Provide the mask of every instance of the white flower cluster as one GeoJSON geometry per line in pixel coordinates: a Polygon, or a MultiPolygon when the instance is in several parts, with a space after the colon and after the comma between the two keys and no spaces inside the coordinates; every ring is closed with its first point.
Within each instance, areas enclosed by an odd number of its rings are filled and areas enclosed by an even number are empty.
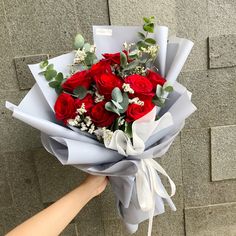
{"type": "Polygon", "coordinates": [[[94,131],[95,136],[96,134],[97,139],[101,141],[103,140],[105,144],[109,145],[110,142],[112,138],[113,134],[113,132],[111,130],[107,129],[104,127],[102,128],[98,128],[98,129],[94,131]]]}
{"type": "Polygon", "coordinates": [[[137,66],[134,71],[134,73],[142,75],[144,75],[145,77],[147,70],[145,67],[141,66],[137,66]]]}
{"type": "Polygon", "coordinates": [[[95,101],[94,99],[95,103],[98,103],[104,100],[104,96],[99,94],[96,90],[95,95],[95,101]]]}
{"type": "Polygon", "coordinates": [[[85,110],[85,105],[86,104],[82,103],[81,107],[76,110],[76,113],[80,115],[81,115],[87,112],[86,108],[85,110]]]}
{"type": "Polygon", "coordinates": [[[132,46],[136,44],[134,43],[130,43],[124,42],[123,45],[124,49],[128,51],[129,51],[132,46]]]}
{"type": "Polygon", "coordinates": [[[74,64],[79,64],[84,61],[87,55],[84,49],[80,50],[82,49],[78,49],[76,52],[74,60],[74,64]]]}
{"type": "Polygon", "coordinates": [[[144,102],[142,101],[137,97],[136,97],[132,99],[129,99],[129,103],[134,104],[141,105],[139,106],[144,106],[144,102]]]}
{"type": "Polygon", "coordinates": [[[156,45],[152,45],[146,48],[142,47],[141,50],[146,53],[150,55],[152,58],[156,57],[157,53],[159,47],[156,45]]]}
{"type": "Polygon", "coordinates": [[[129,84],[125,83],[122,85],[122,87],[125,93],[126,92],[133,94],[134,92],[134,91],[130,86],[129,84]]]}

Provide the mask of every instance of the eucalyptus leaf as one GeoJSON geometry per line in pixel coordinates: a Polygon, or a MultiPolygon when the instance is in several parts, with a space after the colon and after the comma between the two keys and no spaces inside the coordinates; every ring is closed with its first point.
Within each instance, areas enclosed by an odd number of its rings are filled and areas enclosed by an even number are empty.
{"type": "Polygon", "coordinates": [[[55,80],[58,81],[60,84],[63,80],[63,74],[60,72],[56,75],[55,80]]]}
{"type": "Polygon", "coordinates": [[[117,114],[120,115],[119,111],[118,110],[114,105],[112,102],[108,102],[105,104],[105,108],[106,110],[117,114]]]}
{"type": "Polygon", "coordinates": [[[79,86],[73,90],[73,94],[77,96],[79,99],[83,99],[86,95],[87,93],[87,89],[86,88],[82,86],[79,86]]]}
{"type": "Polygon", "coordinates": [[[56,78],[57,72],[58,71],[56,71],[52,69],[53,70],[46,70],[44,73],[44,75],[47,81],[49,81],[53,79],[55,76],[56,78]]]}
{"type": "Polygon", "coordinates": [[[58,88],[60,86],[60,82],[54,80],[54,81],[49,82],[49,86],[53,88],[58,88]]]}
{"type": "Polygon", "coordinates": [[[165,103],[165,99],[159,98],[155,96],[152,100],[152,101],[156,106],[163,107],[165,103]]]}
{"type": "Polygon", "coordinates": [[[132,123],[125,122],[125,132],[131,139],[132,137],[132,123]]]}
{"type": "Polygon", "coordinates": [[[53,64],[49,64],[46,69],[47,70],[53,70],[54,69],[54,65],[53,64]]]}
{"type": "Polygon", "coordinates": [[[145,36],[142,32],[138,32],[139,37],[143,40],[145,39],[145,36]]]}
{"type": "Polygon", "coordinates": [[[74,45],[75,49],[81,49],[84,45],[84,39],[82,35],[81,34],[77,34],[74,41],[74,45]]]}
{"type": "Polygon", "coordinates": [[[140,61],[138,60],[132,60],[134,61],[130,62],[124,70],[124,71],[133,70],[134,69],[139,65],[140,61]]]}
{"type": "Polygon", "coordinates": [[[136,43],[139,49],[143,48],[147,48],[148,46],[144,41],[140,41],[136,43]]]}
{"type": "Polygon", "coordinates": [[[89,52],[91,47],[92,46],[88,43],[85,43],[83,47],[83,48],[85,52],[89,52]]]}
{"type": "Polygon", "coordinates": [[[162,96],[163,92],[163,90],[162,86],[158,84],[156,88],[156,95],[158,98],[162,96]]]}
{"type": "Polygon", "coordinates": [[[62,93],[63,90],[61,86],[59,86],[55,88],[55,90],[58,95],[62,93]]]}
{"type": "Polygon", "coordinates": [[[127,109],[129,104],[129,98],[127,93],[123,93],[123,101],[119,104],[121,105],[123,109],[119,110],[120,113],[124,113],[127,109]]]}
{"type": "Polygon", "coordinates": [[[124,52],[120,52],[120,63],[121,67],[125,67],[127,63],[127,57],[125,53],[124,52]]]}
{"type": "Polygon", "coordinates": [[[40,63],[40,67],[41,69],[45,68],[48,64],[48,60],[45,60],[40,63]]]}
{"type": "Polygon", "coordinates": [[[154,45],[156,44],[156,40],[152,38],[146,38],[145,41],[147,43],[154,45]]]}
{"type": "Polygon", "coordinates": [[[110,101],[115,105],[115,107],[119,110],[124,108],[117,102],[113,100],[110,101]]]}
{"type": "Polygon", "coordinates": [[[119,103],[123,101],[123,98],[121,90],[117,87],[116,87],[112,90],[112,94],[110,95],[112,95],[112,99],[117,102],[119,103]]]}
{"type": "Polygon", "coordinates": [[[166,82],[165,83],[163,86],[164,91],[168,92],[170,92],[168,93],[173,92],[173,87],[168,81],[166,82]]]}
{"type": "Polygon", "coordinates": [[[154,32],[154,23],[147,23],[149,24],[145,24],[143,27],[143,30],[147,32],[152,33],[154,32]]]}
{"type": "Polygon", "coordinates": [[[96,55],[94,53],[88,52],[87,53],[87,57],[86,55],[85,62],[87,66],[89,66],[93,65],[96,58],[96,55]]]}
{"type": "Polygon", "coordinates": [[[146,23],[150,23],[151,22],[149,18],[145,17],[143,17],[144,22],[146,23]]]}

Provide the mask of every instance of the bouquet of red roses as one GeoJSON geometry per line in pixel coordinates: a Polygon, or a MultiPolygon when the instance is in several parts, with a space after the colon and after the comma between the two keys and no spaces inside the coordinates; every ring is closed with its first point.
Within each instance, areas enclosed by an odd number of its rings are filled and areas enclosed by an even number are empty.
{"type": "Polygon", "coordinates": [[[144,18],[144,27],[112,26],[93,26],[94,45],[85,42],[83,37],[79,34],[75,38],[75,51],[29,66],[36,83],[17,107],[6,101],[6,107],[13,111],[13,116],[41,131],[42,145],[64,165],[72,165],[88,173],[109,176],[109,180],[117,200],[117,209],[125,224],[131,233],[136,231],[140,222],[149,219],[149,236],[151,233],[153,216],[165,212],[164,202],[168,203],[172,210],[176,210],[175,206],[171,199],[175,192],[175,185],[166,172],[153,158],[158,158],[164,155],[184,125],[185,119],[191,115],[196,109],[191,100],[191,93],[176,80],[191,50],[193,43],[186,39],[174,37],[168,37],[168,28],[163,26],[154,26],[154,17],[144,18]],[[171,188],[171,195],[168,194],[160,179],[159,174],[164,175],[169,181],[171,188]]]}

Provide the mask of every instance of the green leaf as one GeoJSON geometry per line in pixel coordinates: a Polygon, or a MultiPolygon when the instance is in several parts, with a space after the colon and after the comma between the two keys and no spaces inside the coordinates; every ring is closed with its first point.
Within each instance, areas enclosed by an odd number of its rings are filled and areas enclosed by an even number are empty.
{"type": "Polygon", "coordinates": [[[168,92],[170,92],[168,93],[173,92],[173,87],[168,81],[166,82],[165,83],[163,86],[164,91],[168,92]]]}
{"type": "Polygon", "coordinates": [[[118,110],[121,109],[123,109],[123,107],[117,102],[113,100],[110,101],[115,105],[115,106],[118,110]]]}
{"type": "Polygon", "coordinates": [[[84,39],[82,35],[81,34],[77,34],[74,41],[74,45],[75,49],[81,49],[84,45],[84,39]]]}
{"type": "Polygon", "coordinates": [[[45,68],[48,64],[48,60],[45,60],[40,63],[40,67],[41,69],[45,68]]]}
{"type": "Polygon", "coordinates": [[[61,86],[59,86],[55,88],[55,90],[58,95],[62,93],[63,90],[61,86]]]}
{"type": "Polygon", "coordinates": [[[143,41],[138,41],[140,42],[136,42],[138,43],[136,44],[139,49],[143,48],[147,48],[149,46],[143,41]]]}
{"type": "Polygon", "coordinates": [[[121,90],[117,87],[116,87],[112,90],[112,94],[110,95],[112,95],[112,99],[117,102],[119,103],[123,101],[123,98],[121,90]]]}
{"type": "Polygon", "coordinates": [[[53,88],[58,88],[60,86],[60,82],[54,80],[54,81],[49,82],[49,86],[53,88]]]}
{"type": "Polygon", "coordinates": [[[163,107],[165,103],[165,99],[159,98],[155,96],[152,100],[152,101],[156,106],[163,107]]]}
{"type": "Polygon", "coordinates": [[[92,46],[88,43],[85,43],[83,47],[83,48],[85,52],[89,52],[91,47],[92,46]]]}
{"type": "Polygon", "coordinates": [[[145,39],[145,36],[142,32],[138,32],[139,37],[143,40],[145,39]]]}
{"type": "Polygon", "coordinates": [[[132,60],[134,61],[130,62],[124,70],[124,71],[133,70],[134,69],[139,65],[140,61],[138,60],[132,60]]]}
{"type": "Polygon", "coordinates": [[[154,45],[156,44],[156,40],[152,38],[146,38],[145,41],[147,43],[154,45]]]}
{"type": "Polygon", "coordinates": [[[46,69],[47,70],[53,70],[54,69],[54,65],[53,64],[49,64],[46,69]]]}
{"type": "Polygon", "coordinates": [[[154,23],[147,23],[149,24],[145,24],[143,27],[143,30],[147,32],[152,33],[154,32],[154,23]]]}
{"type": "Polygon", "coordinates": [[[120,113],[124,113],[127,109],[129,104],[129,98],[127,93],[123,93],[123,101],[119,104],[121,105],[123,109],[119,110],[120,113]]]}
{"type": "Polygon", "coordinates": [[[87,53],[87,57],[86,55],[85,62],[87,66],[89,66],[93,65],[96,58],[96,55],[94,53],[88,52],[87,53]]]}
{"type": "Polygon", "coordinates": [[[87,89],[86,88],[82,86],[79,86],[73,90],[73,94],[77,96],[79,99],[83,99],[86,95],[87,93],[87,89]]]}
{"type": "Polygon", "coordinates": [[[55,76],[56,78],[57,72],[58,71],[56,71],[52,69],[53,70],[46,70],[44,73],[44,75],[47,81],[49,81],[53,79],[55,76]]]}
{"type": "Polygon", "coordinates": [[[163,90],[162,86],[158,84],[156,88],[156,95],[158,98],[162,96],[163,92],[163,90]]]}
{"type": "Polygon", "coordinates": [[[146,23],[150,23],[151,22],[149,18],[145,17],[143,17],[144,22],[146,23]]]}
{"type": "Polygon", "coordinates": [[[125,132],[131,139],[132,137],[132,123],[125,122],[125,132]]]}
{"type": "Polygon", "coordinates": [[[120,63],[121,67],[125,67],[127,64],[127,57],[125,53],[124,52],[120,52],[120,63]]]}
{"type": "Polygon", "coordinates": [[[120,115],[119,111],[118,110],[114,105],[112,102],[108,102],[105,104],[105,108],[106,110],[117,114],[120,115]]]}
{"type": "Polygon", "coordinates": [[[55,80],[58,81],[60,84],[63,80],[63,74],[60,72],[56,75],[55,80]]]}

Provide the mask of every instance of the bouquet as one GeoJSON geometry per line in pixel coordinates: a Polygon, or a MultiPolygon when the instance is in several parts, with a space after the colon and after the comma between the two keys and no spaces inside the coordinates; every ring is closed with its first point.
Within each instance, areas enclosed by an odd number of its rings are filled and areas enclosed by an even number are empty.
{"type": "Polygon", "coordinates": [[[108,176],[117,201],[117,209],[125,224],[131,233],[136,231],[140,222],[149,219],[148,235],[151,235],[153,216],[165,212],[164,201],[174,210],[176,209],[171,199],[175,192],[175,185],[163,168],[153,159],[164,155],[184,125],[184,120],[197,109],[191,102],[191,93],[176,80],[194,44],[190,40],[174,37],[168,38],[168,27],[154,25],[154,17],[144,18],[143,27],[103,26],[93,26],[94,45],[88,44],[80,34],[76,35],[74,44],[75,50],[64,55],[29,66],[36,83],[17,107],[6,101],[6,107],[13,111],[13,116],[41,131],[41,137],[42,143],[46,150],[55,156],[64,165],[72,165],[88,173],[108,176]],[[171,188],[171,195],[168,194],[160,179],[159,173],[168,178],[171,188]]]}

